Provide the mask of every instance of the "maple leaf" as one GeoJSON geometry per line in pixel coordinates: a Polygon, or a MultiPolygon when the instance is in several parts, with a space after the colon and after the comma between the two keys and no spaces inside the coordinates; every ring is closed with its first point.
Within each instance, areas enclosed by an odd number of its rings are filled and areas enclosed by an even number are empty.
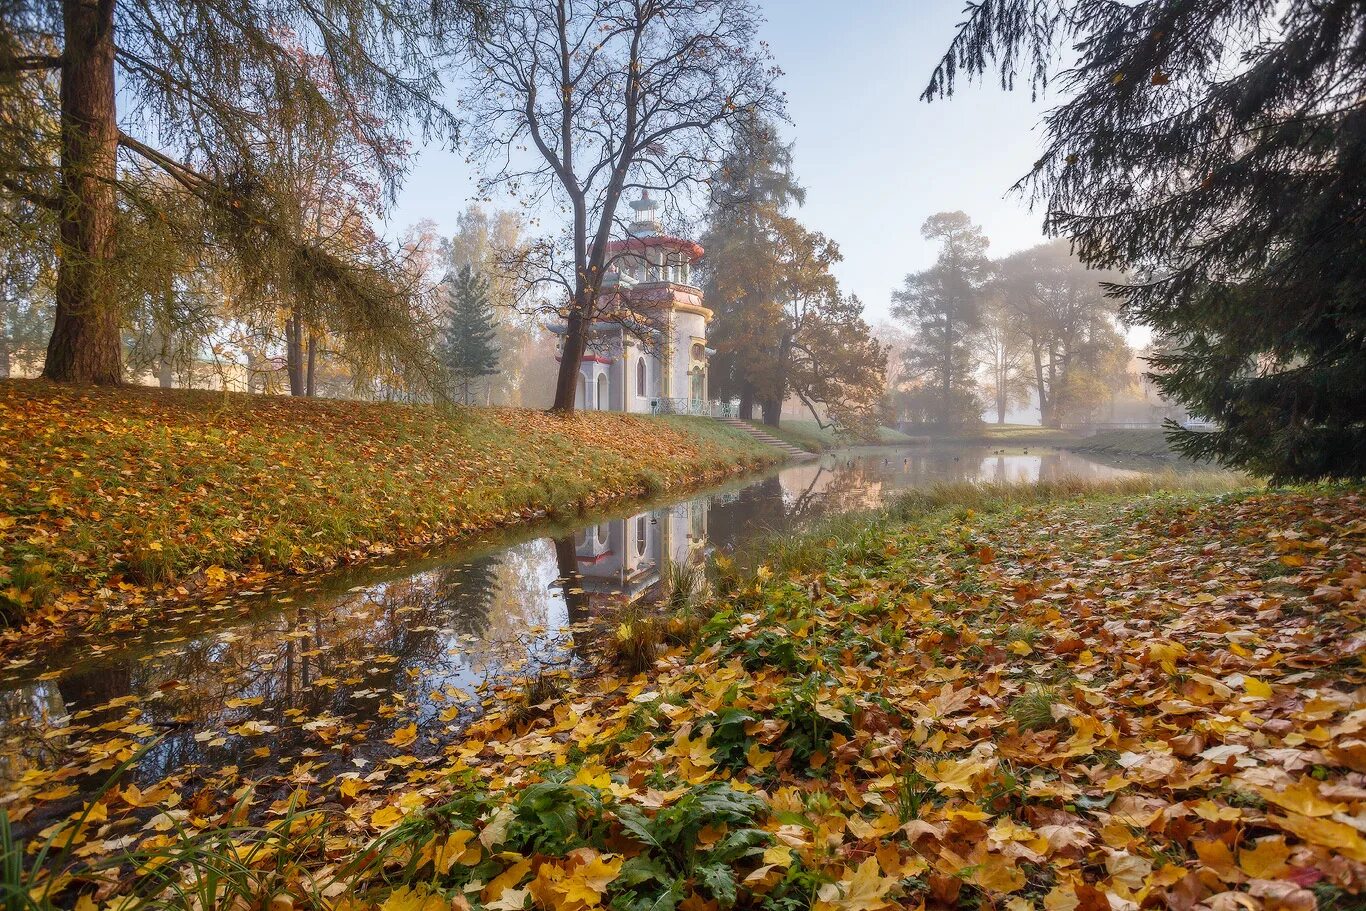
{"type": "Polygon", "coordinates": [[[898,882],[894,879],[883,876],[876,857],[868,857],[850,874],[836,883],[828,884],[819,890],[818,900],[813,907],[819,911],[830,911],[835,908],[841,911],[877,911],[892,903],[885,897],[898,882]]]}
{"type": "Polygon", "coordinates": [[[397,729],[391,737],[386,740],[387,743],[398,748],[403,748],[409,746],[416,740],[417,734],[417,727],[416,723],[412,723],[404,727],[397,729]]]}

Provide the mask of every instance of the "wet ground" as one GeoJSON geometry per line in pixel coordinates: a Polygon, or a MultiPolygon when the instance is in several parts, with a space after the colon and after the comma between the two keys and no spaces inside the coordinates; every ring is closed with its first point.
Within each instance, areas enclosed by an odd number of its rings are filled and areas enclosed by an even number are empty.
{"type": "Polygon", "coordinates": [[[328,779],[343,771],[397,776],[454,738],[488,689],[532,667],[572,669],[588,643],[593,617],[626,603],[656,597],[671,562],[700,563],[713,553],[835,513],[876,505],[892,493],[941,481],[1116,477],[1133,471],[1064,451],[905,447],[845,451],[665,503],[627,508],[579,527],[535,526],[467,547],[404,556],[266,591],[242,591],[196,607],[179,620],[133,640],[82,642],[15,670],[0,688],[0,804],[32,824],[97,793],[120,760],[140,744],[155,741],[119,779],[145,789],[170,777],[177,786],[229,787],[248,777],[270,778],[280,790],[328,779]]]}

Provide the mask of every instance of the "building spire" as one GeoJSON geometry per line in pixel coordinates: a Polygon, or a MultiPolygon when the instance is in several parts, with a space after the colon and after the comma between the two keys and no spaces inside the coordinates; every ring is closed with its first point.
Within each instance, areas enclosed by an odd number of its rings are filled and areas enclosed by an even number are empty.
{"type": "Polygon", "coordinates": [[[648,189],[642,189],[641,197],[637,200],[631,202],[630,205],[635,212],[635,218],[628,230],[631,235],[638,236],[658,235],[663,233],[661,224],[658,219],[658,211],[657,202],[651,199],[648,189]]]}

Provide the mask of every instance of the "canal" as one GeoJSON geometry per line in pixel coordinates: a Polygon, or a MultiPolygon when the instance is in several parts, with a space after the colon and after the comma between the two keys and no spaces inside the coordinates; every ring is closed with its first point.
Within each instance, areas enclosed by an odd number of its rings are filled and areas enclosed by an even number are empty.
{"type": "Polygon", "coordinates": [[[656,598],[671,563],[701,563],[714,553],[733,550],[765,534],[799,528],[814,519],[875,505],[898,492],[943,481],[1028,481],[1065,477],[1106,478],[1133,473],[1065,451],[943,446],[847,450],[667,502],[629,507],[576,524],[529,527],[458,548],[412,554],[258,591],[239,591],[179,612],[178,617],[135,639],[86,639],[25,666],[0,685],[0,804],[27,830],[90,799],[124,756],[152,741],[120,780],[143,789],[228,792],[247,779],[261,780],[267,797],[328,780],[343,771],[398,780],[454,742],[490,690],[532,669],[575,669],[595,625],[590,620],[627,603],[656,598]]]}

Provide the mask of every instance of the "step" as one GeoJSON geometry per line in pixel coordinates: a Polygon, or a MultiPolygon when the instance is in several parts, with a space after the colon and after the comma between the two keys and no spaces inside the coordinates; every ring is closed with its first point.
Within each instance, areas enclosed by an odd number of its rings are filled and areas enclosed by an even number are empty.
{"type": "Polygon", "coordinates": [[[747,422],[737,418],[725,417],[720,417],[716,419],[724,424],[743,431],[759,442],[781,451],[794,458],[816,458],[815,454],[775,437],[747,422]]]}

